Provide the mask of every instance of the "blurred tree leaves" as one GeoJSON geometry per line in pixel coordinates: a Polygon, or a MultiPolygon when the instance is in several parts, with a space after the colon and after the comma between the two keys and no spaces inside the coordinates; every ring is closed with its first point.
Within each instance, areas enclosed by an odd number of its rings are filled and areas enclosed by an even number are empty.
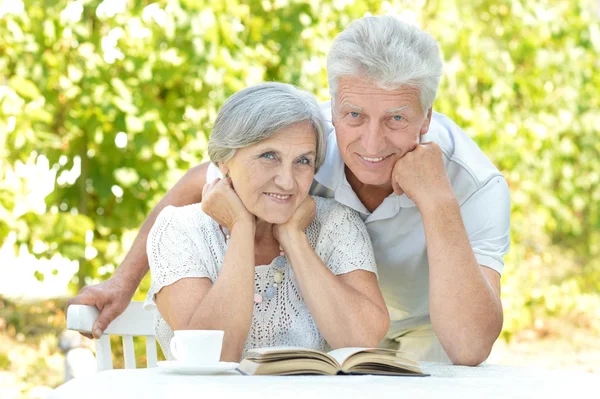
{"type": "Polygon", "coordinates": [[[11,231],[38,256],[50,257],[56,253],[82,262],[79,277],[106,278],[122,258],[134,232],[159,199],[185,171],[205,157],[206,140],[219,107],[230,94],[250,84],[266,80],[292,82],[327,100],[325,58],[333,37],[351,21],[369,12],[373,14],[395,13],[416,21],[440,42],[445,61],[445,75],[434,107],[452,118],[471,135],[507,177],[512,193],[512,250],[506,260],[504,300],[509,313],[507,330],[514,331],[534,323],[539,314],[565,313],[588,306],[585,298],[600,291],[600,161],[599,112],[600,62],[600,8],[594,1],[568,2],[511,0],[501,3],[490,0],[367,1],[231,0],[216,2],[197,0],[128,1],[54,0],[22,2],[15,0],[0,11],[0,243],[11,231]],[[559,299],[569,295],[582,299],[577,304],[559,299]]]}

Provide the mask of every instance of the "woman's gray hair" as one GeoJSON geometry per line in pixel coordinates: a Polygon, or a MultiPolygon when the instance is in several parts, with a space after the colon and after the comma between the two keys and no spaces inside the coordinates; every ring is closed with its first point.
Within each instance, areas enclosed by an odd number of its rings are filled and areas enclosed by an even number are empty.
{"type": "Polygon", "coordinates": [[[324,118],[314,95],[289,84],[270,82],[252,86],[235,93],[226,101],[219,111],[208,144],[208,154],[212,162],[216,164],[230,160],[234,155],[236,150],[254,145],[274,135],[280,131],[294,124],[307,121],[313,126],[317,140],[315,165],[315,173],[324,162],[326,141],[324,118]]]}
{"type": "Polygon", "coordinates": [[[328,54],[327,61],[328,81],[333,102],[335,99],[338,81],[341,77],[364,76],[378,84],[381,88],[393,90],[403,86],[416,87],[420,92],[420,102],[425,112],[431,108],[436,95],[443,69],[443,65],[438,44],[434,38],[427,33],[392,16],[369,16],[350,22],[347,28],[336,37],[328,54]]]}

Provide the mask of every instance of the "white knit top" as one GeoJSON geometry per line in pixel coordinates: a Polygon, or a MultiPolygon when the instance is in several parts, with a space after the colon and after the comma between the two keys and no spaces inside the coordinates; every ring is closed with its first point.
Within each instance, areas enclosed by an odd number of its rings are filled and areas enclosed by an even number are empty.
{"type": "MultiPolygon", "coordinates": [[[[167,206],[159,215],[148,237],[147,247],[152,283],[144,305],[144,309],[155,309],[154,296],[165,286],[170,285],[183,278],[209,278],[214,285],[220,271],[226,249],[226,243],[218,224],[201,210],[201,204],[193,204],[182,207],[167,206]]],[[[283,281],[279,284],[274,298],[255,304],[251,326],[242,356],[250,349],[259,347],[288,346],[304,347],[319,350],[327,350],[328,346],[318,329],[305,303],[290,265],[288,263],[283,274],[283,281]]],[[[314,197],[316,204],[316,217],[306,230],[308,241],[317,254],[334,274],[338,275],[361,269],[376,273],[376,267],[372,248],[366,228],[358,213],[332,199],[314,197]]],[[[263,295],[274,279],[274,265],[269,265],[255,266],[255,292],[263,295]]],[[[167,359],[173,360],[168,344],[174,333],[162,317],[158,316],[155,327],[158,340],[167,359]]]]}

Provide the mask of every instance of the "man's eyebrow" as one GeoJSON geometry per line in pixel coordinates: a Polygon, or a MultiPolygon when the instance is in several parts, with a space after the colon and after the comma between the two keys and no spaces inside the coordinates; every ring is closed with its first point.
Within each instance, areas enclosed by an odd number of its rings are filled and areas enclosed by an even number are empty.
{"type": "Polygon", "coordinates": [[[363,110],[362,107],[357,106],[349,103],[347,102],[343,102],[342,105],[343,106],[351,108],[358,112],[361,112],[363,110]]]}
{"type": "Polygon", "coordinates": [[[407,105],[396,108],[392,109],[390,109],[385,111],[386,114],[391,114],[396,113],[410,107],[407,105]]]}

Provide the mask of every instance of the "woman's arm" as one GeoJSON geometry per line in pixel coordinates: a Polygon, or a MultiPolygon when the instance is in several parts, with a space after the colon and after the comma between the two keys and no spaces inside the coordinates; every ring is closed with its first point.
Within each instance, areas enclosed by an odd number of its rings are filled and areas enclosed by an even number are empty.
{"type": "MultiPolygon", "coordinates": [[[[218,223],[231,231],[231,235],[219,274],[214,286],[208,278],[184,278],[160,290],[156,295],[155,301],[162,316],[173,330],[225,330],[221,355],[223,361],[239,361],[247,339],[254,307],[254,243],[255,223],[254,218],[244,206],[232,187],[230,179],[218,180],[205,185],[202,191],[202,211],[218,223]]],[[[171,236],[164,241],[166,248],[173,248],[172,243],[176,243],[175,248],[161,256],[155,254],[161,250],[161,240],[154,240],[154,229],[149,242],[150,266],[154,277],[156,265],[160,267],[161,261],[170,262],[169,259],[185,259],[193,264],[194,260],[181,251],[191,240],[183,238],[184,232],[178,236],[171,236]],[[153,246],[159,247],[151,252],[153,246]]],[[[181,227],[186,221],[175,221],[174,227],[181,227]]],[[[169,264],[170,268],[177,268],[178,264],[169,264]]],[[[200,254],[197,256],[210,256],[210,254],[200,254]]],[[[199,275],[208,275],[205,271],[199,275]]]]}
{"type": "Polygon", "coordinates": [[[248,223],[234,226],[221,270],[214,286],[208,278],[185,278],[163,288],[156,296],[155,302],[162,316],[173,330],[189,329],[208,330],[225,330],[221,361],[239,361],[249,332],[253,312],[254,278],[254,227],[248,223]]]}
{"type": "Polygon", "coordinates": [[[311,247],[304,232],[292,233],[281,239],[289,244],[283,246],[285,253],[289,260],[300,288],[302,295],[319,330],[333,349],[344,347],[377,347],[389,329],[389,315],[384,301],[378,286],[375,274],[364,270],[356,270],[346,274],[337,276],[332,273],[311,247]]]}
{"type": "Polygon", "coordinates": [[[375,273],[364,270],[357,270],[336,276],[324,263],[311,246],[304,232],[306,221],[298,222],[297,213],[311,214],[310,206],[314,207],[314,200],[309,196],[307,200],[300,206],[293,218],[298,223],[290,222],[277,227],[278,238],[292,267],[303,297],[319,330],[332,348],[351,347],[377,347],[389,328],[389,314],[378,285],[375,273]]]}

